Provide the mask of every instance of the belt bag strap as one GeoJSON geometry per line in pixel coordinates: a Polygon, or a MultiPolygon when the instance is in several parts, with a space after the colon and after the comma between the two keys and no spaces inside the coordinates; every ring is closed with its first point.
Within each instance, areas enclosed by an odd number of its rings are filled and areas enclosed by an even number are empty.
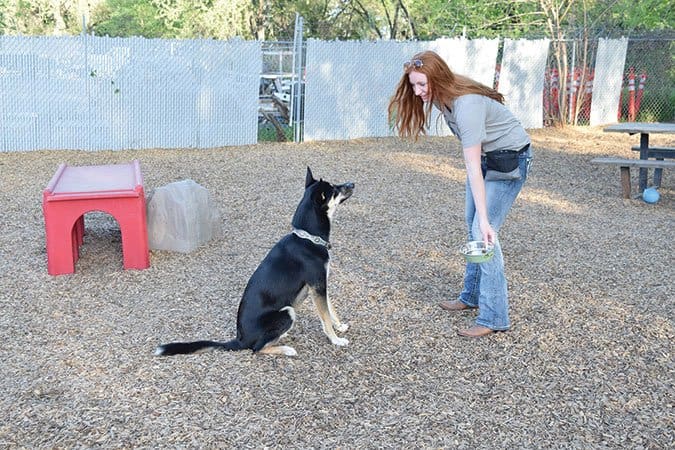
{"type": "Polygon", "coordinates": [[[519,150],[516,152],[520,154],[525,152],[529,149],[530,145],[529,143],[527,144],[519,150]]]}

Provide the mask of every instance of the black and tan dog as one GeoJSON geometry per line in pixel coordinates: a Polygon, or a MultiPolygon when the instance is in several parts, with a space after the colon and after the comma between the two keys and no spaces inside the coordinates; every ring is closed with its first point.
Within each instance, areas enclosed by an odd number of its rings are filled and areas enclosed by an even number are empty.
{"type": "Polygon", "coordinates": [[[237,318],[237,338],[227,342],[208,341],[176,342],[158,346],[154,355],[188,354],[207,349],[241,350],[246,349],[267,354],[297,355],[292,347],[276,344],[290,330],[296,318],[294,306],[312,292],[324,332],[333,344],[345,347],[349,340],[337,336],[334,329],[343,333],[349,326],[340,322],[327,296],[327,280],[329,268],[329,238],[332,218],[338,205],[352,195],[354,184],[350,182],[340,185],[334,185],[322,180],[315,180],[308,166],[306,174],[305,191],[292,220],[293,230],[276,244],[262,261],[249,280],[239,306],[237,318]]]}

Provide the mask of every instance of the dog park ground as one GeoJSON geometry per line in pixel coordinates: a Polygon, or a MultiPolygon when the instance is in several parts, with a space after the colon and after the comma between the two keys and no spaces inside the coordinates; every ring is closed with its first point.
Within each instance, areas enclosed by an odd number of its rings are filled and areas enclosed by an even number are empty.
{"type": "MultiPolygon", "coordinates": [[[[665,172],[660,201],[652,206],[638,199],[622,200],[618,168],[591,165],[588,160],[598,156],[638,157],[629,150],[640,137],[603,133],[598,127],[532,130],[535,159],[530,176],[500,233],[510,290],[512,330],[476,340],[458,337],[455,331],[472,323],[476,313],[447,314],[436,303],[456,297],[462,281],[463,261],[457,251],[466,238],[463,214],[465,177],[459,144],[452,138],[426,138],[414,143],[392,138],[295,144],[285,143],[200,150],[153,150],[106,152],[52,151],[0,154],[0,391],[0,448],[460,448],[628,448],[658,449],[670,447],[675,438],[673,401],[674,263],[675,186],[672,173],[665,172]],[[140,160],[147,192],[174,181],[191,178],[209,190],[222,216],[223,236],[189,254],[153,251],[148,270],[122,270],[121,240],[115,221],[103,214],[87,215],[87,233],[75,275],[52,277],[47,274],[41,193],[59,164],[88,165],[140,160]],[[333,224],[329,294],[340,318],[349,323],[349,347],[331,346],[309,299],[298,308],[298,321],[285,341],[299,352],[297,357],[273,357],[241,352],[215,352],[167,358],[152,357],[156,345],[174,340],[227,339],[234,337],[237,305],[249,276],[272,245],[290,230],[290,220],[303,191],[305,169],[309,164],[317,178],[357,184],[354,194],[339,210],[333,224]]],[[[673,145],[672,136],[654,136],[652,143],[673,145]]]]}

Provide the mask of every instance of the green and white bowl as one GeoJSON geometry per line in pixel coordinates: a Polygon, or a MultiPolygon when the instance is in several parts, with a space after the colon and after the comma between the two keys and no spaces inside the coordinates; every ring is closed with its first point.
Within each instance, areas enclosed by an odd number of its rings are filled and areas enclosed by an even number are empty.
{"type": "Polygon", "coordinates": [[[490,260],[494,255],[494,245],[483,241],[470,241],[461,248],[460,252],[465,258],[467,262],[474,263],[482,263],[490,260]]]}

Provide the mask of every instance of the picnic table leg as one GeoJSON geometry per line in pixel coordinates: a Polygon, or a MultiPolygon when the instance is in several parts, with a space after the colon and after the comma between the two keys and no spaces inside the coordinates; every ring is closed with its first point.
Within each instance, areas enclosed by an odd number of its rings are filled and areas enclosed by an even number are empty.
{"type": "MultiPolygon", "coordinates": [[[[662,170],[664,169],[656,168],[658,169],[654,169],[654,174],[653,178],[654,182],[654,187],[660,187],[662,178],[662,170]]],[[[665,160],[662,158],[656,158],[657,160],[661,161],[665,160]]]]}
{"type": "Polygon", "coordinates": [[[628,166],[623,167],[623,165],[620,169],[621,178],[622,192],[622,196],[626,199],[630,199],[631,190],[630,169],[628,166]]]}
{"type": "MultiPolygon", "coordinates": [[[[640,160],[648,160],[649,137],[649,133],[641,133],[640,138],[640,160]]],[[[639,168],[639,193],[641,193],[646,189],[647,185],[648,169],[644,168],[639,168]]]]}

